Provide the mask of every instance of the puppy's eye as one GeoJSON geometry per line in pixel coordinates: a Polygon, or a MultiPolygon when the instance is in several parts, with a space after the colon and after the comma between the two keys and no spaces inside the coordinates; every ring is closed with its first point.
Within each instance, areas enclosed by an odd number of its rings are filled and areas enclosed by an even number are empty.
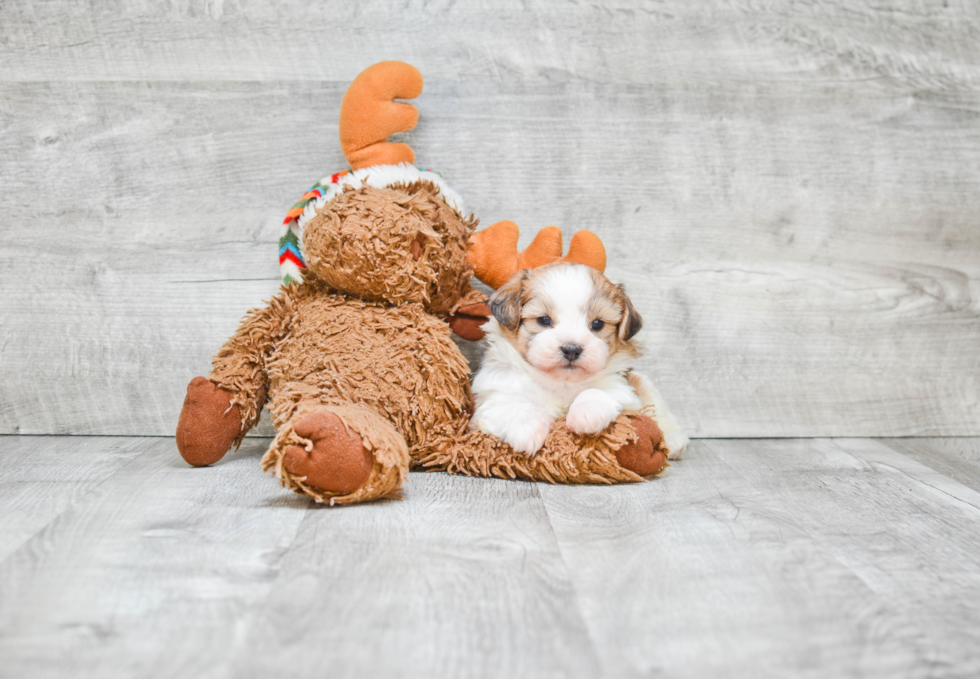
{"type": "Polygon", "coordinates": [[[592,321],[590,326],[591,330],[596,331],[600,331],[605,325],[604,320],[596,319],[592,321]]]}
{"type": "Polygon", "coordinates": [[[551,327],[553,323],[552,319],[547,316],[543,316],[536,319],[539,325],[543,327],[551,327]]]}

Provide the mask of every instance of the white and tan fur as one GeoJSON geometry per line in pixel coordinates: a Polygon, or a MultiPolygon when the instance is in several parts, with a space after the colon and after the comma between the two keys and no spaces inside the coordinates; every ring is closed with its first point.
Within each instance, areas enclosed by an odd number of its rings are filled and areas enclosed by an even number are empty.
{"type": "Polygon", "coordinates": [[[672,460],[682,455],[689,439],[680,431],[660,395],[647,378],[633,371],[633,360],[639,356],[639,347],[633,338],[643,324],[621,285],[614,285],[597,270],[581,264],[558,262],[519,272],[491,296],[489,305],[493,316],[483,327],[489,344],[482,365],[472,384],[477,403],[472,426],[499,437],[517,451],[532,455],[541,448],[554,420],[564,416],[568,427],[577,434],[596,434],[603,430],[624,411],[641,411],[655,419],[663,432],[672,460]]]}

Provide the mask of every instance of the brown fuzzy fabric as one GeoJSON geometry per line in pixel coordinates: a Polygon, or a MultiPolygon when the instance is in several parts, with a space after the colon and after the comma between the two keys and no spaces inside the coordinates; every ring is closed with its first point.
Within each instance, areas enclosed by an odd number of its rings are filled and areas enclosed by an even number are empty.
{"type": "Polygon", "coordinates": [[[408,467],[408,447],[417,445],[428,430],[442,423],[464,421],[471,400],[467,363],[452,340],[447,323],[414,302],[395,306],[353,298],[337,292],[321,281],[312,278],[281,291],[265,310],[250,313],[242,327],[217,356],[210,379],[232,392],[243,413],[262,406],[257,397],[267,388],[277,436],[262,462],[265,469],[274,471],[286,486],[331,504],[342,504],[395,495],[408,467]],[[349,495],[339,495],[311,487],[281,464],[287,446],[300,444],[309,451],[314,443],[292,431],[294,422],[319,406],[335,413],[364,439],[376,456],[375,472],[364,487],[349,495]],[[273,343],[258,340],[267,335],[270,324],[275,330],[273,343]]]}
{"type": "Polygon", "coordinates": [[[516,452],[498,438],[478,431],[461,431],[450,426],[434,431],[427,444],[428,450],[412,460],[416,465],[435,471],[440,470],[474,476],[494,476],[507,479],[541,480],[553,483],[584,484],[605,484],[642,481],[643,477],[621,466],[615,457],[618,449],[638,439],[634,420],[639,417],[637,413],[624,413],[603,432],[593,436],[579,436],[568,430],[563,418],[554,423],[542,449],[532,456],[516,452]]]}
{"type": "Polygon", "coordinates": [[[398,304],[408,302],[422,303],[432,313],[450,313],[469,289],[473,269],[468,259],[464,244],[476,225],[475,219],[464,220],[440,198],[437,188],[431,182],[421,181],[410,185],[381,189],[367,187],[359,189],[349,188],[306,224],[303,237],[303,248],[310,272],[333,288],[364,299],[398,304]]]}
{"type": "Polygon", "coordinates": [[[291,420],[299,407],[308,402],[335,405],[354,403],[370,407],[388,418],[412,445],[418,442],[426,430],[440,423],[452,420],[464,411],[468,399],[468,365],[451,338],[447,323],[425,311],[421,304],[404,304],[393,306],[352,298],[334,291],[320,281],[311,280],[291,286],[282,293],[290,297],[295,316],[289,334],[280,340],[266,362],[272,398],[271,409],[274,423],[278,428],[291,420]]]}
{"type": "Polygon", "coordinates": [[[233,394],[232,403],[238,406],[242,419],[241,433],[235,443],[240,444],[242,438],[258,421],[268,395],[269,381],[266,371],[266,362],[273,352],[277,342],[287,335],[294,313],[291,296],[281,293],[270,300],[267,307],[249,311],[236,332],[221,348],[212,363],[211,380],[233,394]]]}

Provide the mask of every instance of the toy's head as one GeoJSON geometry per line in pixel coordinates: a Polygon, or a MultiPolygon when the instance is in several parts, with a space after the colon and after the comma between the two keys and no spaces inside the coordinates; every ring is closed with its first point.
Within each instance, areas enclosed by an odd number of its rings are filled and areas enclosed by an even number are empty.
{"type": "Polygon", "coordinates": [[[340,141],[352,170],[333,175],[315,184],[287,214],[280,242],[280,264],[284,285],[312,276],[338,290],[369,300],[393,303],[420,302],[432,313],[452,313],[468,330],[450,320],[456,333],[470,340],[480,337],[479,327],[490,314],[469,282],[472,275],[496,289],[520,269],[532,268],[557,259],[586,263],[602,272],[606,254],[596,236],[586,231],[577,233],[570,243],[568,255],[562,259],[561,231],[554,226],[542,230],[528,249],[517,253],[518,226],[503,221],[475,235],[476,219],[465,217],[462,201],[438,173],[414,167],[414,151],[406,144],[387,142],[388,135],[414,128],[419,114],[413,105],[395,99],[412,99],[422,92],[422,79],[417,69],[403,62],[381,62],[366,69],[351,83],[340,108],[340,141]]]}
{"type": "Polygon", "coordinates": [[[306,223],[303,232],[303,250],[309,272],[332,287],[368,300],[395,303],[418,302],[434,313],[448,313],[469,290],[473,268],[467,258],[467,241],[475,226],[475,219],[465,219],[443,199],[437,185],[430,181],[420,180],[407,184],[397,184],[382,188],[368,186],[346,188],[306,223]]]}
{"type": "Polygon", "coordinates": [[[474,299],[470,278],[474,272],[465,252],[477,220],[466,217],[460,197],[434,172],[414,167],[414,151],[406,145],[387,141],[388,134],[413,129],[419,115],[414,106],[394,99],[416,97],[422,90],[422,78],[416,68],[402,62],[383,62],[369,67],[354,80],[342,101],[340,119],[340,143],[353,170],[337,174],[316,184],[287,215],[280,244],[280,263],[285,284],[313,276],[336,289],[368,300],[395,303],[418,302],[434,313],[451,313],[463,299],[474,299]]]}

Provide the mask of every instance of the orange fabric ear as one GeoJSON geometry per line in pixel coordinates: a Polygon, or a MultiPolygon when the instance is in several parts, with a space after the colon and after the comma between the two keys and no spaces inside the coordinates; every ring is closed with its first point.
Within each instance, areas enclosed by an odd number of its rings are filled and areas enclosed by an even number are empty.
{"type": "Polygon", "coordinates": [[[339,126],[341,147],[353,170],[381,164],[414,163],[414,151],[406,144],[386,142],[388,135],[413,129],[418,121],[418,110],[411,104],[392,100],[396,98],[413,99],[423,90],[423,80],[419,71],[407,63],[395,61],[386,61],[372,65],[360,73],[349,86],[341,104],[339,126]]]}

